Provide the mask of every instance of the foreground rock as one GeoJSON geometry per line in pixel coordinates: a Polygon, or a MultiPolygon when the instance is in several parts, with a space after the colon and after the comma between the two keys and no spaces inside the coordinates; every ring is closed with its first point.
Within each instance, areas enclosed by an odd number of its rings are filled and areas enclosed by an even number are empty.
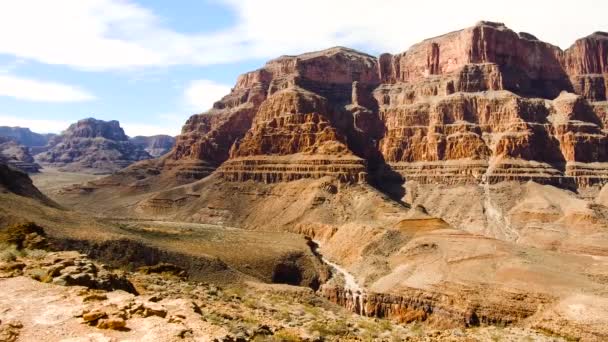
{"type": "Polygon", "coordinates": [[[142,148],[131,143],[120,126],[118,121],[103,121],[91,118],[78,121],[60,135],[54,138],[49,142],[50,148],[46,151],[36,156],[37,160],[44,164],[70,171],[101,173],[109,173],[123,168],[137,161],[151,158],[149,154],[142,148]]]}
{"type": "MultiPolygon", "coordinates": [[[[102,291],[80,286],[62,286],[40,282],[23,275],[0,279],[0,336],[6,341],[26,341],[44,338],[55,340],[76,341],[113,339],[120,340],[189,341],[288,340],[313,341],[322,339],[327,341],[362,340],[390,341],[396,339],[414,341],[434,339],[457,341],[466,338],[474,339],[507,338],[515,339],[529,337],[539,341],[561,341],[528,329],[516,328],[497,329],[483,328],[474,330],[458,329],[446,331],[429,330],[417,325],[399,325],[354,315],[315,296],[309,289],[303,288],[252,283],[240,287],[224,288],[209,284],[186,282],[176,276],[132,273],[129,277],[139,292],[138,296],[120,290],[102,291]]],[[[73,252],[58,252],[44,256],[24,257],[19,260],[27,271],[53,258],[76,263],[80,261],[102,267],[73,252]]]]}

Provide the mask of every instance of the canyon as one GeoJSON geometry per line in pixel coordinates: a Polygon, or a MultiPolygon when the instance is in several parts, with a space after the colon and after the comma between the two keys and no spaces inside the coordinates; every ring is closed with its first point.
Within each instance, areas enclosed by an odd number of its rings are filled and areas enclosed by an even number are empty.
{"type": "MultiPolygon", "coordinates": [[[[526,33],[516,33],[501,23],[479,22],[474,26],[423,41],[398,54],[374,56],[343,47],[273,59],[259,69],[240,76],[229,94],[218,100],[210,111],[189,117],[171,150],[151,159],[143,146],[133,147],[120,129],[107,130],[102,124],[76,124],[54,140],[54,147],[36,157],[42,163],[66,168],[75,161],[79,168],[105,168],[113,174],[57,189],[35,177],[42,193],[33,193],[37,214],[41,205],[59,205],[72,210],[67,228],[39,214],[31,216],[45,224],[62,249],[79,250],[92,258],[107,259],[110,254],[128,254],[132,263],[170,262],[188,271],[191,280],[276,283],[310,287],[322,298],[360,316],[392,320],[400,324],[423,324],[440,330],[503,325],[548,333],[568,340],[601,341],[608,337],[608,32],[595,32],[563,50],[526,33]],[[91,141],[116,141],[122,154],[113,159],[96,153],[98,144],[91,141]],[[92,229],[74,229],[85,214],[92,229]],[[142,249],[142,255],[122,252],[142,249]],[[74,157],[73,149],[86,151],[74,157]]],[[[0,222],[19,221],[25,214],[12,206],[0,212],[0,222]]],[[[24,195],[5,186],[10,195],[24,195]]]]}

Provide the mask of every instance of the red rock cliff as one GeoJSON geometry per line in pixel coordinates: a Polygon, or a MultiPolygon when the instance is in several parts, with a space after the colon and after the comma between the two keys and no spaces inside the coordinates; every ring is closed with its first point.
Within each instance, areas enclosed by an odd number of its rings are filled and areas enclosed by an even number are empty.
{"type": "Polygon", "coordinates": [[[605,125],[608,121],[605,101],[608,34],[596,33],[578,41],[565,52],[526,33],[517,33],[498,23],[481,22],[472,27],[426,40],[397,55],[384,54],[377,58],[346,48],[336,48],[295,56],[284,56],[268,62],[262,69],[240,76],[232,92],[214,105],[210,112],[190,117],[171,155],[172,160],[199,160],[220,167],[219,174],[230,181],[252,180],[271,182],[313,177],[334,176],[346,181],[362,181],[367,171],[377,172],[383,164],[409,179],[424,182],[471,183],[510,180],[530,180],[573,187],[607,182],[608,178],[605,125]]]}

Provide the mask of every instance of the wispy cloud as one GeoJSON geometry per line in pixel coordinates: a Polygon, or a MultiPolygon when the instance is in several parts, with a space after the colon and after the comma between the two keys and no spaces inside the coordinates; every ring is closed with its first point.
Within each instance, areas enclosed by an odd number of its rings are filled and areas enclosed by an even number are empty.
{"type": "Polygon", "coordinates": [[[42,119],[28,119],[12,115],[0,114],[0,123],[2,126],[25,127],[29,128],[33,131],[39,133],[58,133],[68,128],[71,122],[64,120],[42,119]]]}
{"type": "Polygon", "coordinates": [[[233,26],[217,32],[181,33],[165,25],[166,21],[147,8],[127,0],[57,0],[51,1],[21,0],[1,2],[0,7],[0,53],[48,64],[66,65],[81,69],[106,70],[191,64],[203,65],[277,56],[284,53],[294,53],[340,45],[351,45],[379,51],[399,52],[422,39],[471,25],[480,19],[502,21],[514,29],[531,32],[548,41],[566,47],[579,37],[598,30],[606,30],[605,15],[608,11],[608,2],[597,0],[581,0],[574,2],[567,0],[513,0],[506,6],[481,0],[470,0],[464,5],[458,1],[418,2],[415,7],[409,2],[398,0],[359,1],[353,0],[310,0],[296,10],[285,0],[219,0],[235,13],[237,20],[233,26]],[[551,17],[541,21],[535,16],[521,16],[522,7],[529,13],[544,13],[551,7],[551,17]],[[580,8],[594,9],[581,13],[580,8]]]}
{"type": "Polygon", "coordinates": [[[231,91],[231,87],[208,80],[194,80],[189,83],[184,92],[184,99],[188,109],[200,112],[205,111],[212,108],[213,104],[231,91]]]}
{"type": "Polygon", "coordinates": [[[0,74],[0,96],[12,97],[17,99],[40,102],[81,102],[95,99],[95,96],[84,90],[74,86],[60,83],[23,78],[7,74],[0,74]]]}

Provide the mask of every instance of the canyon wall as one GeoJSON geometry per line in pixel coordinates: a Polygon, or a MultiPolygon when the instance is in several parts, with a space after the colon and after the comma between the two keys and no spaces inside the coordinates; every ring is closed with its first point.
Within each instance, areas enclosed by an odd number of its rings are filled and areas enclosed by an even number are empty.
{"type": "Polygon", "coordinates": [[[369,181],[381,184],[387,176],[400,175],[403,179],[426,183],[464,184],[495,183],[508,180],[533,181],[571,188],[605,184],[608,178],[606,82],[608,71],[608,34],[599,32],[578,40],[568,49],[564,51],[527,33],[517,33],[498,23],[480,22],[472,27],[423,41],[396,55],[384,54],[377,58],[343,47],[295,56],[285,56],[269,61],[263,68],[240,76],[231,93],[216,103],[211,111],[191,116],[168,157],[173,163],[204,164],[204,172],[192,174],[193,178],[202,178],[214,168],[225,180],[275,182],[332,175],[345,182],[369,181]]]}

